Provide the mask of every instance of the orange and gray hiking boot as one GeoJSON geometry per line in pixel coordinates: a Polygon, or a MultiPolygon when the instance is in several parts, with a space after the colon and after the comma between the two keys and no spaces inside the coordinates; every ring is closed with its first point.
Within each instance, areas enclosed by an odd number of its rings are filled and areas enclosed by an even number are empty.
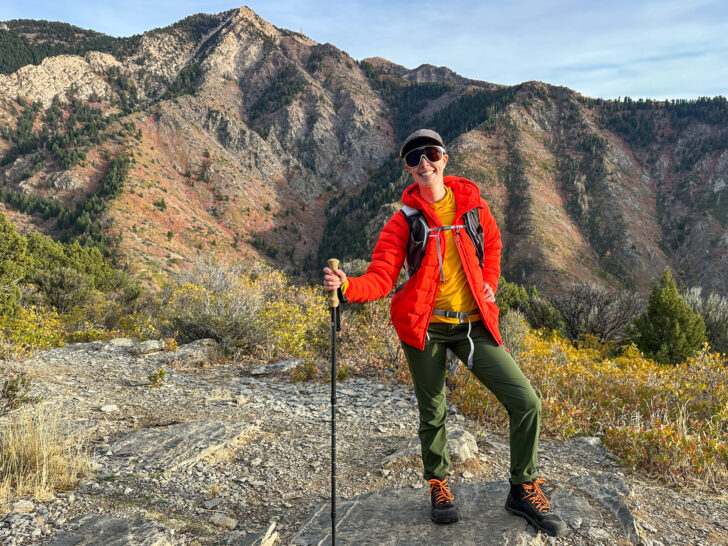
{"type": "Polygon", "coordinates": [[[505,507],[510,512],[525,518],[540,531],[542,531],[551,536],[559,536],[564,535],[567,529],[565,524],[559,516],[551,512],[551,505],[539,486],[547,480],[537,479],[517,485],[511,484],[505,507]]]}
{"type": "Polygon", "coordinates": [[[442,524],[458,522],[459,518],[458,512],[453,502],[454,498],[447,485],[448,479],[447,476],[440,480],[434,478],[427,481],[430,485],[431,511],[431,518],[433,522],[442,524]]]}

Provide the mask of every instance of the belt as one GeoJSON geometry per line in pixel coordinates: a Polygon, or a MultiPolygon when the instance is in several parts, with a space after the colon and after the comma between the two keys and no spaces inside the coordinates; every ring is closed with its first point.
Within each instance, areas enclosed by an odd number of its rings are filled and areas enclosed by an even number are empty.
{"type": "Polygon", "coordinates": [[[459,319],[460,323],[469,322],[469,316],[479,314],[480,311],[478,309],[468,312],[457,312],[449,310],[444,310],[435,308],[433,311],[433,314],[450,318],[454,318],[459,319]]]}
{"type": "Polygon", "coordinates": [[[474,353],[474,343],[470,335],[472,327],[472,323],[469,318],[470,316],[479,314],[480,310],[475,310],[468,312],[457,312],[449,310],[444,310],[435,308],[432,313],[435,315],[444,316],[448,318],[455,318],[459,320],[461,324],[467,321],[468,325],[467,339],[468,339],[470,346],[470,350],[466,364],[468,369],[472,369],[474,353]]]}

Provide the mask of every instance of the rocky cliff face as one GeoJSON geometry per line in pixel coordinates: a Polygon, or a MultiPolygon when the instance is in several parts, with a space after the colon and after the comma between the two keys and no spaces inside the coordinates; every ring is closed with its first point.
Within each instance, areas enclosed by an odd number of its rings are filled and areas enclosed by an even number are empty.
{"type": "MultiPolygon", "coordinates": [[[[426,65],[410,70],[376,57],[359,63],[330,44],[319,44],[298,33],[276,28],[245,7],[212,16],[196,16],[83,55],[57,55],[0,77],[0,116],[7,128],[0,138],[1,176],[7,190],[59,200],[67,207],[76,206],[100,187],[112,156],[131,153],[132,163],[124,188],[104,213],[103,227],[133,268],[154,274],[176,270],[201,250],[229,259],[267,259],[295,273],[313,268],[328,251],[346,257],[362,257],[407,182],[394,159],[399,139],[414,127],[427,126],[438,129],[448,142],[451,172],[477,181],[499,222],[505,241],[503,269],[509,279],[551,290],[572,280],[592,280],[644,290],[669,266],[686,282],[728,294],[728,207],[728,145],[722,120],[726,115],[726,103],[682,105],[658,103],[636,105],[589,100],[566,89],[535,82],[509,87],[469,80],[445,68],[426,65]],[[87,138],[84,160],[69,164],[42,139],[54,98],[59,97],[67,121],[79,102],[99,109],[111,122],[100,137],[87,138]],[[27,125],[27,101],[41,103],[29,130],[38,136],[37,147],[14,138],[11,133],[27,125]]],[[[7,203],[19,225],[54,231],[54,223],[7,203]]]]}

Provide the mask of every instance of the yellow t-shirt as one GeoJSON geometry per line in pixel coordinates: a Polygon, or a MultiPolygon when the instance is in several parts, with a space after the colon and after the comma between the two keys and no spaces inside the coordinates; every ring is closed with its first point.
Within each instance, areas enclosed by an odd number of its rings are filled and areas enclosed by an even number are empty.
{"type": "MultiPolygon", "coordinates": [[[[465,272],[460,259],[454,239],[454,230],[445,230],[445,252],[443,258],[444,283],[438,278],[440,284],[439,291],[435,301],[435,308],[459,312],[468,312],[479,309],[477,303],[470,289],[465,272]]],[[[452,225],[456,214],[456,202],[451,188],[446,186],[446,197],[439,201],[430,205],[444,227],[452,225]]],[[[460,323],[458,319],[436,315],[432,315],[431,322],[460,323]]],[[[481,319],[478,313],[469,317],[472,322],[481,319]]],[[[427,244],[432,246],[436,249],[436,241],[430,240],[427,244]]],[[[461,229],[460,237],[467,236],[461,229]]]]}

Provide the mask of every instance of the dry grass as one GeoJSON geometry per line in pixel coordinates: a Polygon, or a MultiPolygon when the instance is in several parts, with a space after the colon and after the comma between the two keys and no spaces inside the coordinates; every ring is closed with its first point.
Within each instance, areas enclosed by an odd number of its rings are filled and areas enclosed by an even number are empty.
{"type": "Polygon", "coordinates": [[[23,406],[19,411],[9,414],[0,425],[2,432],[0,436],[0,513],[7,511],[10,502],[19,497],[31,497],[37,500],[46,500],[53,497],[54,491],[72,489],[88,466],[87,457],[81,443],[62,434],[58,417],[41,405],[23,406]]]}

